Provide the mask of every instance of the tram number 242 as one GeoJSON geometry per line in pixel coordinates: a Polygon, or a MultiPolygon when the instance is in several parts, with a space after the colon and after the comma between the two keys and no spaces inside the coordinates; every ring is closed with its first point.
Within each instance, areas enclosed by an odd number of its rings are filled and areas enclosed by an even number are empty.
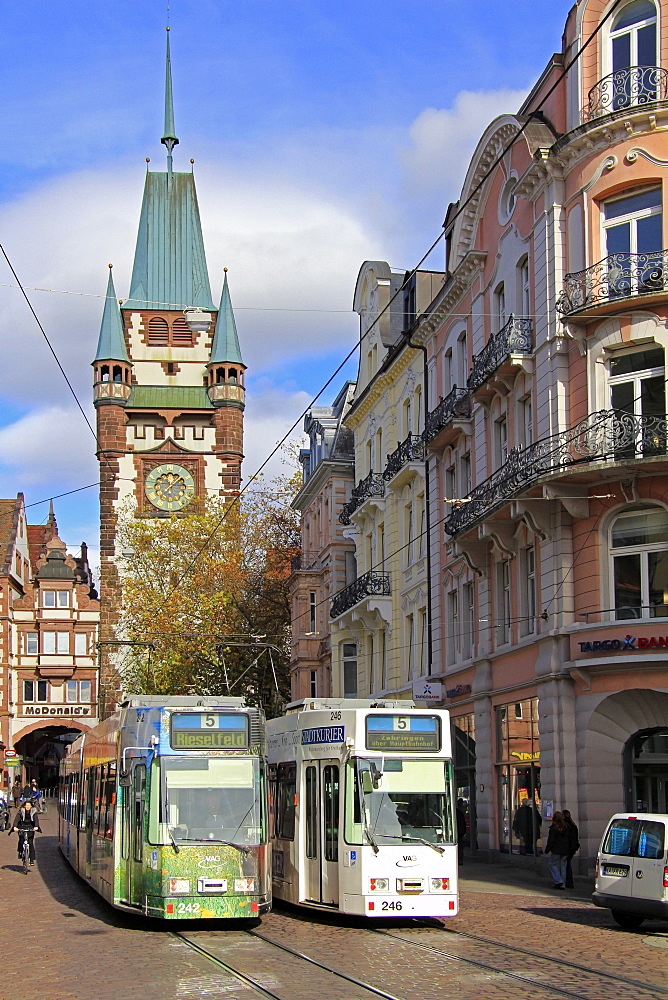
{"type": "Polygon", "coordinates": [[[200,904],[196,902],[191,902],[187,903],[181,902],[176,905],[176,912],[180,914],[195,914],[200,912],[200,904]]]}

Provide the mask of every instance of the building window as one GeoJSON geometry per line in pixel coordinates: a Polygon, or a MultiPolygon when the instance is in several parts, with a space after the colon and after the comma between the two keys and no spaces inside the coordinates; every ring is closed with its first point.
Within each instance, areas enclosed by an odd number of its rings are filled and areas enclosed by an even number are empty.
{"type": "Polygon", "coordinates": [[[637,453],[645,455],[665,454],[666,448],[665,415],[666,411],[665,394],[665,369],[663,348],[657,347],[611,356],[609,364],[609,380],[611,407],[619,415],[628,414],[643,421],[637,424],[631,438],[620,442],[621,446],[616,449],[615,454],[618,459],[633,458],[637,453]]]}
{"type": "Polygon", "coordinates": [[[532,545],[521,550],[521,566],[522,574],[524,606],[523,610],[522,633],[526,635],[534,633],[536,629],[536,582],[535,549],[532,545]]]}
{"type": "Polygon", "coordinates": [[[494,297],[493,301],[494,311],[495,332],[499,331],[505,326],[506,320],[506,304],[504,283],[500,283],[494,292],[494,297]]]}
{"type": "Polygon", "coordinates": [[[621,514],[615,520],[611,529],[611,555],[615,617],[621,619],[668,617],[668,511],[655,508],[640,511],[636,510],[621,514]]]}
{"type": "Polygon", "coordinates": [[[469,452],[461,456],[460,468],[461,474],[461,489],[462,497],[468,496],[472,490],[471,456],[469,452]]]}
{"type": "Polygon", "coordinates": [[[64,591],[46,590],[42,592],[42,606],[45,608],[68,608],[70,605],[70,595],[69,591],[64,591]]]}
{"type": "Polygon", "coordinates": [[[26,655],[37,655],[39,651],[38,644],[38,633],[34,632],[26,633],[25,642],[25,651],[26,655]]]}
{"type": "Polygon", "coordinates": [[[55,654],[56,650],[56,632],[42,632],[42,652],[45,654],[55,654]]]}
{"type": "Polygon", "coordinates": [[[369,695],[373,695],[375,688],[375,680],[374,659],[375,655],[374,642],[374,636],[372,632],[368,638],[367,648],[368,652],[368,689],[369,695]]]}
{"type": "Polygon", "coordinates": [[[497,565],[497,643],[504,644],[510,642],[511,634],[511,601],[510,578],[510,560],[501,560],[497,565]]]}
{"type": "Polygon", "coordinates": [[[415,627],[414,616],[411,614],[406,617],[406,646],[408,674],[408,680],[411,680],[415,674],[415,627]]]}
{"type": "Polygon", "coordinates": [[[447,597],[447,638],[446,647],[448,664],[456,664],[459,645],[459,596],[456,589],[448,592],[447,597]]]}
{"type": "Polygon", "coordinates": [[[169,329],[167,321],[161,317],[153,317],[149,320],[148,327],[148,335],[147,340],[148,346],[167,346],[169,342],[169,329]]]}
{"type": "Polygon", "coordinates": [[[78,700],[78,682],[75,680],[70,680],[65,683],[66,693],[66,701],[69,703],[76,703],[78,700]]]}
{"type": "Polygon", "coordinates": [[[69,654],[70,650],[70,632],[57,632],[47,631],[42,634],[42,650],[44,654],[69,654]]]}
{"type": "Polygon", "coordinates": [[[56,653],[63,655],[70,653],[70,634],[67,632],[57,632],[56,635],[57,639],[56,648],[56,653]]]}
{"type": "Polygon", "coordinates": [[[314,634],[317,630],[317,595],[315,591],[310,591],[309,596],[309,632],[314,634]]]}
{"type": "Polygon", "coordinates": [[[662,269],[662,212],[661,189],[655,188],[634,193],[605,202],[603,208],[603,224],[607,263],[607,285],[609,298],[663,290],[664,280],[662,269]]]}
{"type": "Polygon", "coordinates": [[[317,697],[318,693],[317,686],[317,670],[311,670],[310,673],[309,696],[313,698],[317,697]]]}
{"type": "Polygon", "coordinates": [[[507,460],[508,452],[508,442],[507,419],[504,415],[495,422],[495,441],[496,463],[497,468],[501,468],[507,460]]]}
{"type": "Polygon", "coordinates": [[[614,20],[610,34],[610,50],[613,78],[611,83],[612,95],[612,110],[622,109],[633,105],[646,103],[657,99],[657,75],[650,70],[657,65],[656,25],[657,19],[656,6],[649,0],[636,0],[623,8],[614,20]]]}
{"type": "Polygon", "coordinates": [[[429,649],[428,646],[428,639],[427,616],[426,609],[419,610],[419,635],[420,649],[419,676],[422,677],[428,676],[431,672],[431,665],[428,658],[429,649]]]}
{"type": "Polygon", "coordinates": [[[48,682],[45,680],[23,680],[23,702],[48,702],[48,682]]]}
{"type": "Polygon", "coordinates": [[[519,262],[517,271],[518,283],[518,300],[522,317],[527,318],[531,317],[531,307],[529,265],[528,255],[519,262]]]}
{"type": "Polygon", "coordinates": [[[381,667],[381,675],[380,680],[381,690],[386,690],[387,686],[387,635],[385,630],[383,630],[380,635],[381,647],[380,653],[381,667]]]}
{"type": "Polygon", "coordinates": [[[88,653],[88,637],[87,633],[79,633],[75,633],[75,655],[80,656],[86,656],[88,653]]]}
{"type": "Polygon", "coordinates": [[[357,647],[355,643],[342,643],[343,692],[344,698],[356,698],[358,693],[357,674],[357,647]]]}
{"type": "Polygon", "coordinates": [[[496,707],[496,763],[499,816],[499,847],[502,852],[525,855],[534,855],[540,853],[542,844],[541,837],[540,759],[538,721],[538,699],[528,699],[522,702],[496,707]]]}
{"type": "Polygon", "coordinates": [[[80,698],[80,702],[85,703],[90,703],[92,700],[92,681],[88,680],[82,680],[79,682],[80,698]]]}
{"type": "Polygon", "coordinates": [[[463,602],[463,616],[462,639],[461,647],[463,659],[468,659],[472,657],[474,648],[475,634],[475,626],[474,585],[472,582],[464,583],[462,590],[463,602]]]}
{"type": "Polygon", "coordinates": [[[455,466],[451,465],[445,469],[445,497],[446,501],[450,501],[458,499],[456,484],[456,473],[455,466]]]}
{"type": "Polygon", "coordinates": [[[412,502],[405,507],[405,554],[406,565],[410,565],[414,560],[415,556],[414,549],[414,521],[413,506],[412,502]]]}

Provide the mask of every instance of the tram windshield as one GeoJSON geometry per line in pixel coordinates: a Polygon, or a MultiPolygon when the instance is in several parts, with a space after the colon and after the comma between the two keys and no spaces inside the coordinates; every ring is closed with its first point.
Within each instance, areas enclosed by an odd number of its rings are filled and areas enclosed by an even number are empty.
{"type": "Polygon", "coordinates": [[[264,767],[259,758],[200,758],[163,756],[153,761],[149,818],[149,841],[160,845],[214,842],[242,846],[256,845],[265,841],[264,790],[264,767]]]}
{"type": "Polygon", "coordinates": [[[436,760],[374,759],[352,758],[347,765],[346,800],[346,841],[351,844],[389,845],[398,843],[423,842],[436,845],[456,843],[452,798],[452,767],[450,761],[436,760]]]}

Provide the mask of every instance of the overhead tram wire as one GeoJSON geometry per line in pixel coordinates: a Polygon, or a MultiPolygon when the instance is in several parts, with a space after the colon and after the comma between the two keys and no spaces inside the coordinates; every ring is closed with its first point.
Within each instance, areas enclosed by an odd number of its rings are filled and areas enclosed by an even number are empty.
{"type": "MultiPolygon", "coordinates": [[[[238,505],[239,500],[296,428],[306,414],[332,382],[406,287],[443,238],[444,234],[440,233],[414,267],[408,272],[402,283],[357,342],[277,444],[231,502],[203,544],[165,597],[163,603],[177,590],[180,583],[191,570],[208,543],[224,522],[233,506],[238,505]]],[[[615,0],[612,6],[564,68],[535,109],[528,114],[527,119],[486,170],[481,179],[454,213],[450,221],[454,222],[463,212],[487,181],[494,170],[525,131],[530,123],[613,14],[624,0],[615,0]]],[[[84,418],[99,447],[99,441],[44,329],[17,274],[4,248],[0,243],[0,248],[15,279],[84,418]]]]}

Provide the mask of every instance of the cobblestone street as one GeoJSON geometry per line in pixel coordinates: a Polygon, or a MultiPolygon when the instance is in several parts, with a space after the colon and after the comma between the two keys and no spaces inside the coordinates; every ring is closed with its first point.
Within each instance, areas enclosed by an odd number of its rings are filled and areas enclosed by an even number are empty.
{"type": "Polygon", "coordinates": [[[588,880],[580,879],[574,892],[555,896],[543,876],[508,866],[464,865],[461,914],[441,927],[440,922],[366,924],[362,921],[283,910],[268,915],[254,928],[263,938],[249,937],[243,927],[194,922],[165,926],[112,910],[71,870],[58,851],[53,803],[37,839],[37,865],[25,877],[17,864],[15,836],[0,838],[0,870],[5,963],[0,1000],[133,1000],[189,1000],[202,996],[249,1000],[259,995],[209,958],[187,946],[188,939],[287,1000],[364,1000],[371,995],[358,985],[338,978],[273,947],[272,940],[403,1000],[445,1000],[449,997],[542,1000],[567,995],[603,1000],[635,997],[646,1000],[668,995],[668,923],[649,923],[636,932],[620,931],[607,911],[595,909],[588,901],[588,880]],[[637,988],[611,980],[602,985],[576,969],[559,970],[550,958],[636,981],[637,988]],[[504,976],[504,972],[530,979],[533,985],[504,976]],[[558,973],[560,991],[552,991],[558,973]],[[460,957],[479,964],[459,964],[460,957]]]}

